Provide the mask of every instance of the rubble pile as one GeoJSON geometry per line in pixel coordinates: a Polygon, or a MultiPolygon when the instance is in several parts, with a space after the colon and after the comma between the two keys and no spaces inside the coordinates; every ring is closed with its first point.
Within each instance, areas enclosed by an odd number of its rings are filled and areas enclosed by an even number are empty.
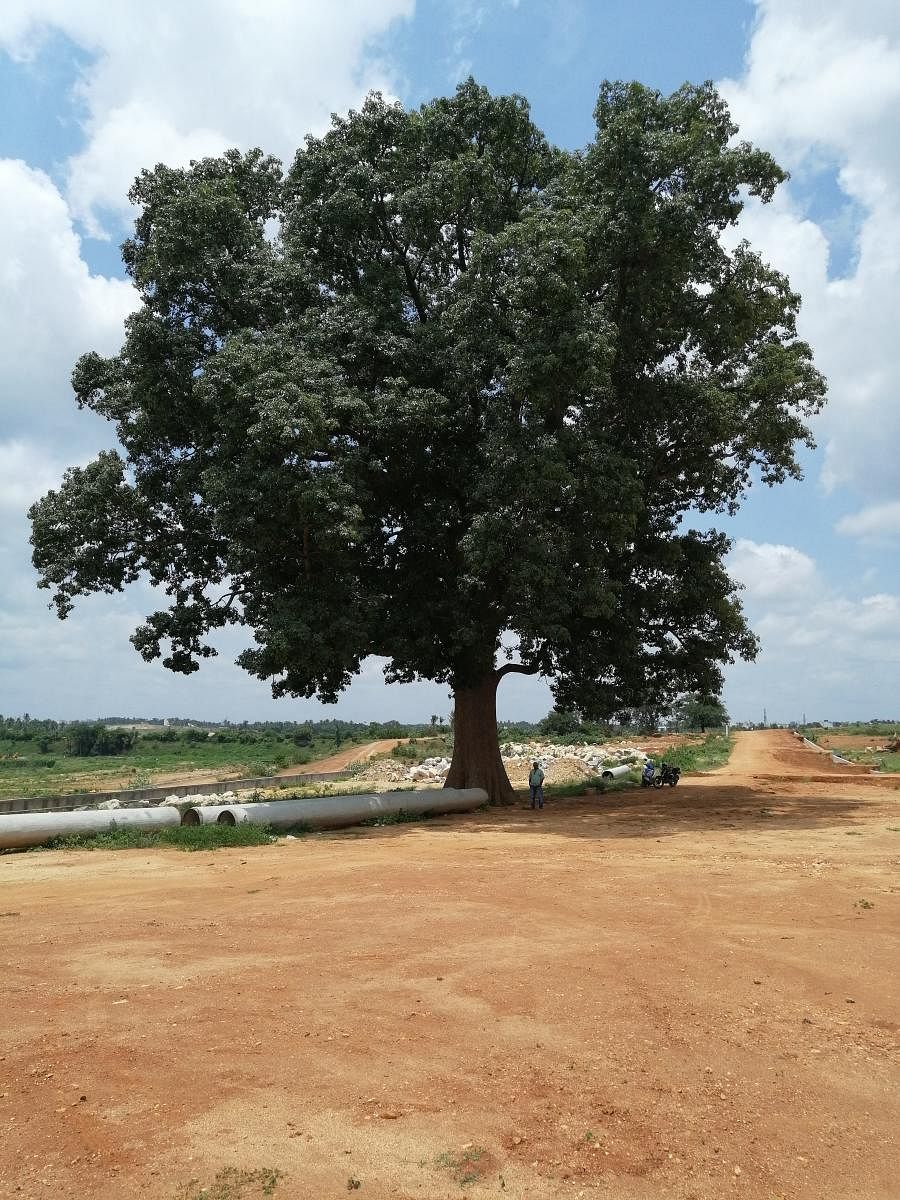
{"type": "Polygon", "coordinates": [[[544,770],[556,760],[562,759],[579,760],[590,768],[591,773],[599,772],[605,767],[643,763],[647,756],[643,750],[632,746],[591,744],[563,745],[548,743],[529,742],[525,743],[503,743],[500,749],[505,764],[539,761],[544,770]]]}
{"type": "MultiPolygon", "coordinates": [[[[553,781],[571,780],[601,774],[604,769],[620,765],[643,764],[646,758],[645,752],[633,746],[584,744],[571,746],[537,742],[519,743],[508,742],[501,745],[501,757],[513,786],[525,783],[532,762],[538,761],[548,778],[553,781]]],[[[420,784],[442,784],[450,768],[450,758],[433,757],[405,770],[402,778],[420,784]]]]}
{"type": "Polygon", "coordinates": [[[442,783],[449,771],[451,763],[450,758],[433,757],[426,759],[421,763],[405,771],[404,777],[411,781],[425,783],[429,782],[442,783]]]}

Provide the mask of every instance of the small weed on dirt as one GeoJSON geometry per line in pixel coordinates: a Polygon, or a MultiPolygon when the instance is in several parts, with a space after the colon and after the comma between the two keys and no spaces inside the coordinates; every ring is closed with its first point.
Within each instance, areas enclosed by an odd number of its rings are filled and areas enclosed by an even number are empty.
{"type": "Polygon", "coordinates": [[[361,1181],[357,1178],[353,1176],[349,1176],[347,1183],[347,1190],[350,1191],[361,1189],[361,1181]]]}
{"type": "Polygon", "coordinates": [[[475,1183],[482,1177],[484,1170],[483,1160],[486,1153],[483,1147],[469,1146],[458,1151],[446,1151],[437,1156],[435,1160],[435,1165],[438,1169],[447,1171],[456,1182],[462,1187],[475,1183]]]}
{"type": "Polygon", "coordinates": [[[867,899],[861,899],[855,902],[855,907],[862,909],[872,909],[876,906],[867,899]]]}
{"type": "Polygon", "coordinates": [[[193,1179],[177,1193],[175,1200],[248,1200],[252,1197],[269,1197],[274,1195],[279,1182],[284,1176],[279,1169],[265,1168],[248,1171],[233,1167],[226,1167],[218,1172],[213,1182],[207,1186],[198,1186],[199,1181],[193,1179]]]}

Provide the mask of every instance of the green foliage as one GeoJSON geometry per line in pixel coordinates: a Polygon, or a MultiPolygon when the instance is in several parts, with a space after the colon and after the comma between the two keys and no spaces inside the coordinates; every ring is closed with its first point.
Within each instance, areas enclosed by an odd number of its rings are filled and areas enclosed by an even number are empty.
{"type": "Polygon", "coordinates": [[[590,776],[584,779],[555,783],[544,784],[545,797],[558,798],[580,796],[590,792],[612,792],[632,790],[639,784],[639,773],[636,771],[626,776],[621,776],[608,781],[599,776],[590,776]]]}
{"type": "Polygon", "coordinates": [[[101,723],[73,723],[66,728],[65,735],[66,753],[73,757],[104,756],[115,756],[124,754],[134,746],[137,735],[132,731],[107,728],[101,723]]]}
{"type": "Polygon", "coordinates": [[[719,734],[708,734],[702,743],[673,746],[655,753],[654,761],[665,761],[671,765],[680,767],[683,772],[712,770],[726,764],[734,747],[735,739],[719,734]]]}
{"type": "Polygon", "coordinates": [[[389,757],[396,758],[412,763],[420,763],[428,758],[439,757],[451,757],[453,750],[453,743],[450,737],[433,737],[422,739],[414,739],[396,746],[389,752],[389,757]]]}
{"type": "Polygon", "coordinates": [[[708,728],[722,728],[729,722],[728,713],[719,697],[698,692],[680,697],[673,707],[671,728],[687,730],[697,730],[705,733],[708,728]]]}
{"type": "Polygon", "coordinates": [[[172,848],[188,851],[209,850],[221,848],[270,844],[274,832],[264,825],[248,823],[231,826],[217,824],[167,827],[155,830],[143,830],[124,828],[93,835],[79,835],[57,838],[39,849],[86,850],[116,850],[172,848]]]}
{"type": "Polygon", "coordinates": [[[869,721],[833,721],[827,728],[816,722],[812,722],[806,726],[800,728],[800,732],[812,740],[814,735],[840,733],[852,735],[866,735],[876,739],[895,737],[900,737],[900,719],[873,719],[869,721]]]}
{"type": "Polygon", "coordinates": [[[900,753],[868,751],[855,749],[845,750],[841,749],[834,751],[853,762],[869,766],[881,772],[888,773],[900,772],[900,753]]]}
{"type": "Polygon", "coordinates": [[[800,475],[793,446],[811,441],[804,421],[820,407],[825,387],[795,329],[799,297],[745,242],[726,249],[746,193],[768,202],[785,175],[769,155],[742,141],[712,85],[685,86],[668,97],[633,82],[601,85],[594,140],[578,155],[548,145],[520,96],[495,97],[469,79],[453,95],[409,112],[377,95],[299,150],[289,172],[257,150],[142,172],[129,195],[139,214],[123,257],[140,299],[120,355],[85,354],[72,375],[78,402],[114,423],[119,450],[106,450],[31,508],[33,560],[61,618],[82,594],[120,590],[143,576],[166,591],[169,606],[149,615],[131,639],[144,658],[189,673],[215,652],[208,636],[228,624],[246,624],[256,640],[237,660],[250,674],[273,681],[273,693],[335,699],[369,654],[383,655],[390,680],[432,679],[450,684],[460,698],[492,679],[503,632],[516,634],[524,668],[554,677],[558,706],[600,717],[669,699],[679,691],[717,692],[722,661],[757,650],[723,561],[730,543],[721,533],[684,528],[683,514],[732,512],[754,474],[769,484],[800,475]]]}
{"type": "Polygon", "coordinates": [[[563,737],[567,735],[581,734],[582,724],[579,714],[573,711],[566,711],[555,707],[539,724],[540,733],[549,736],[563,737]]]}
{"type": "MultiPolygon", "coordinates": [[[[214,771],[222,778],[260,775],[268,767],[295,766],[331,754],[335,748],[328,728],[325,739],[312,734],[309,749],[300,750],[293,744],[293,725],[284,732],[264,728],[244,730],[239,734],[233,730],[209,739],[204,731],[200,740],[185,740],[174,730],[138,732],[131,748],[117,756],[92,754],[83,759],[66,756],[57,759],[36,754],[36,742],[27,740],[13,740],[15,758],[4,756],[0,741],[0,797],[86,791],[119,787],[136,788],[152,785],[157,773],[201,769],[214,771]],[[172,733],[172,737],[160,738],[160,732],[172,733]],[[121,781],[123,776],[131,776],[124,786],[121,781]]],[[[368,736],[368,724],[354,727],[354,740],[357,728],[368,736]]]]}

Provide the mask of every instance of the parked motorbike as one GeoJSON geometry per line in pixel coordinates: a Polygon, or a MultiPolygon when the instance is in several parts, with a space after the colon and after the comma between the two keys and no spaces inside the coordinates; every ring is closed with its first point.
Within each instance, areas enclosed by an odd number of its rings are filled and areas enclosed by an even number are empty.
{"type": "Polygon", "coordinates": [[[663,762],[661,765],[659,774],[654,777],[653,784],[655,787],[660,788],[667,784],[672,787],[676,786],[680,778],[680,768],[663,762]]]}
{"type": "Polygon", "coordinates": [[[641,787],[647,787],[653,786],[655,771],[655,767],[653,763],[648,760],[643,769],[641,775],[641,787]]]}

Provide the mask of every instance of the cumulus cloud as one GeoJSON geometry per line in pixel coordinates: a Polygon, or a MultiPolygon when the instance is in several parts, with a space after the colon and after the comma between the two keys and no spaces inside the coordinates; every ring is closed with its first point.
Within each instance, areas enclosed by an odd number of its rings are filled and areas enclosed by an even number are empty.
{"type": "Polygon", "coordinates": [[[68,163],[68,195],[75,215],[96,235],[111,208],[127,213],[126,192],[138,170],[162,161],[178,166],[197,156],[218,153],[228,144],[248,148],[261,143],[266,151],[289,157],[307,132],[321,131],[328,125],[331,113],[353,106],[372,86],[390,90],[391,75],[376,55],[366,52],[394,21],[412,16],[415,0],[344,0],[337,6],[315,0],[193,0],[121,1],[111,6],[106,0],[9,0],[0,9],[0,47],[20,57],[36,54],[48,30],[63,34],[92,56],[76,91],[84,114],[85,148],[68,163]]]}
{"type": "Polygon", "coordinates": [[[757,0],[758,20],[750,44],[744,76],[721,84],[743,135],[774,152],[796,177],[772,207],[749,204],[742,230],[774,264],[786,270],[805,300],[799,328],[812,344],[830,386],[829,406],[815,427],[826,448],[821,481],[830,491],[846,486],[879,503],[898,496],[895,447],[900,441],[900,405],[896,402],[900,368],[900,341],[896,338],[894,308],[900,284],[900,7],[891,0],[871,0],[863,5],[845,0],[757,0]],[[833,269],[842,248],[830,243],[843,222],[809,218],[802,180],[829,180],[858,216],[849,268],[833,269]]]}
{"type": "MultiPolygon", "coordinates": [[[[81,255],[81,245],[64,198],[48,176],[16,160],[0,160],[0,415],[2,436],[8,439],[41,433],[70,436],[76,425],[68,381],[76,356],[89,348],[111,354],[121,344],[123,319],[136,305],[136,295],[128,282],[91,274],[81,255]]],[[[76,422],[79,429],[98,431],[84,415],[76,422]]]]}
{"type": "Polygon", "coordinates": [[[729,557],[729,573],[745,586],[744,599],[749,619],[761,642],[760,656],[754,665],[738,663],[726,671],[726,699],[735,718],[759,720],[764,706],[771,720],[799,719],[804,710],[811,716],[874,715],[878,705],[894,695],[900,647],[896,634],[900,624],[900,596],[884,592],[854,596],[848,587],[829,586],[814,560],[795,547],[742,540],[737,542],[729,557]]]}
{"type": "Polygon", "coordinates": [[[838,533],[853,537],[868,538],[888,537],[900,534],[900,500],[883,504],[870,506],[854,514],[846,516],[837,523],[836,529],[838,533]]]}
{"type": "Polygon", "coordinates": [[[744,588],[747,598],[777,604],[792,604],[808,595],[821,584],[814,560],[794,547],[780,544],[757,543],[747,539],[739,539],[728,557],[729,572],[744,588]]]}

